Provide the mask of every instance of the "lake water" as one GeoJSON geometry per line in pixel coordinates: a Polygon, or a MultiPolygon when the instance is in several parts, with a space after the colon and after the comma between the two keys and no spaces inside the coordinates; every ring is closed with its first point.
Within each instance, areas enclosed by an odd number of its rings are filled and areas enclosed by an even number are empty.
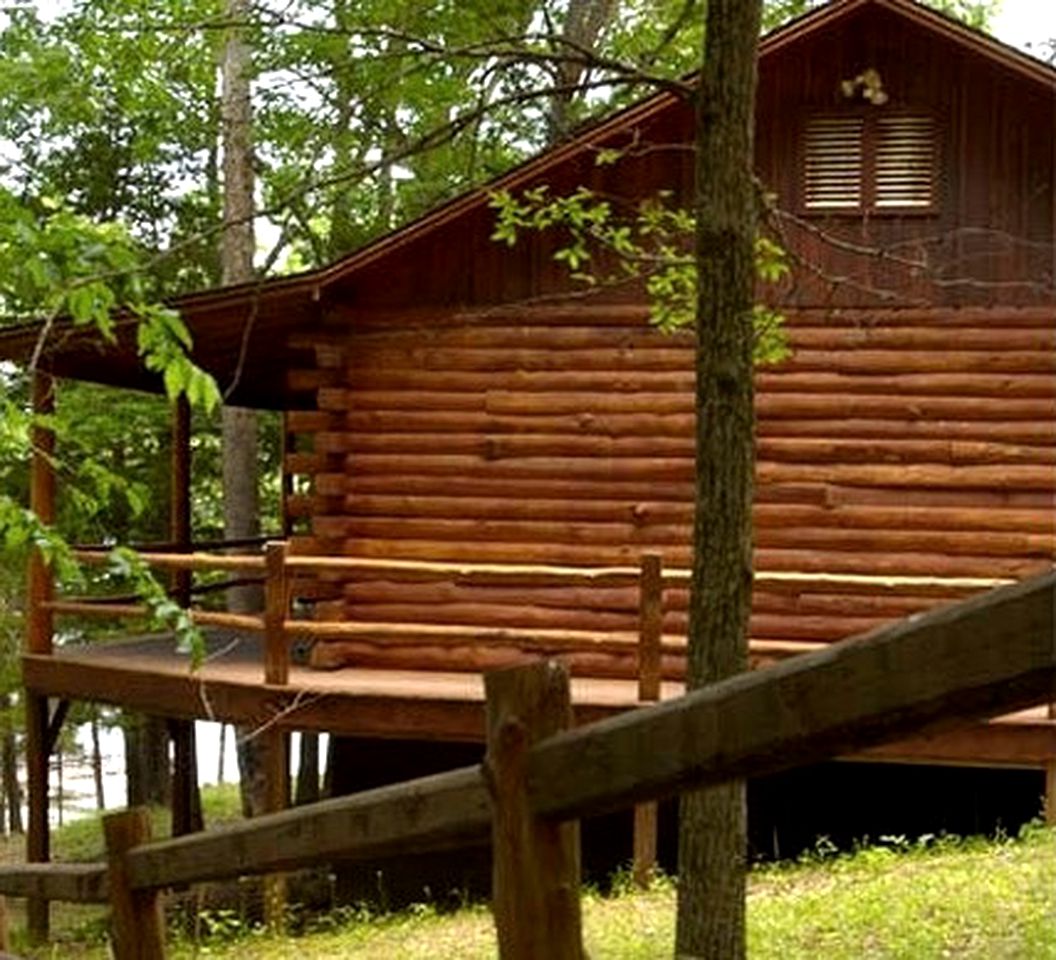
{"type": "MultiPolygon", "coordinates": [[[[219,770],[221,724],[204,721],[196,721],[198,776],[200,785],[239,782],[235,744],[235,730],[229,726],[223,726],[225,742],[223,772],[219,770]]],[[[61,820],[65,821],[95,810],[95,794],[90,763],[91,747],[90,726],[82,725],[76,730],[76,739],[86,759],[82,762],[64,758],[61,782],[62,805],[61,820]]],[[[124,736],[119,728],[100,730],[100,742],[103,761],[104,797],[107,809],[121,809],[126,803],[124,736]]],[[[59,799],[60,791],[58,765],[53,758],[51,774],[51,819],[54,824],[60,821],[59,799]]],[[[292,736],[290,755],[292,770],[299,755],[300,735],[295,732],[292,736]]],[[[327,734],[320,737],[320,774],[324,765],[327,749],[327,734]]]]}

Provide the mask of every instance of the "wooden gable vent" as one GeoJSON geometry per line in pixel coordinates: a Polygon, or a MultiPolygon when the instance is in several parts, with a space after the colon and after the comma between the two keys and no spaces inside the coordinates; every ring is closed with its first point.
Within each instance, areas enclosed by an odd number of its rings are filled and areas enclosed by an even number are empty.
{"type": "Polygon", "coordinates": [[[864,155],[863,140],[865,123],[863,116],[850,115],[841,117],[816,117],[809,120],[805,128],[804,205],[807,210],[857,210],[863,206],[864,155]]]}
{"type": "Polygon", "coordinates": [[[854,113],[841,116],[817,116],[807,122],[804,132],[803,204],[805,211],[834,212],[929,210],[935,204],[935,123],[931,117],[918,115],[881,115],[854,113]]]}
{"type": "Polygon", "coordinates": [[[874,205],[877,209],[892,208],[930,208],[934,201],[935,138],[934,123],[929,116],[886,116],[877,119],[875,142],[875,184],[874,205]]]}

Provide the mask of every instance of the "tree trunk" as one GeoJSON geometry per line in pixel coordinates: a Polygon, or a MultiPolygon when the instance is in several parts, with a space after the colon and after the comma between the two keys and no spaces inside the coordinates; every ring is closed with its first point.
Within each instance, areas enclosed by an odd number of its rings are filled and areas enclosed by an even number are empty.
{"type": "Polygon", "coordinates": [[[577,93],[576,87],[585,79],[586,68],[584,61],[595,51],[602,34],[617,12],[617,0],[570,0],[560,39],[555,44],[555,53],[559,58],[554,72],[555,92],[549,99],[547,123],[548,127],[547,139],[551,145],[561,142],[569,133],[573,126],[571,108],[577,93]]]}
{"type": "MultiPolygon", "coordinates": [[[[223,51],[221,117],[223,156],[223,227],[221,243],[221,270],[223,284],[243,283],[254,279],[254,197],[250,85],[251,63],[244,25],[251,19],[250,0],[226,0],[226,16],[233,25],[227,32],[223,51]]],[[[257,417],[254,410],[225,406],[222,415],[224,534],[229,540],[259,536],[258,457],[257,417]]],[[[243,812],[250,817],[266,810],[266,791],[262,784],[261,740],[245,736],[251,731],[240,731],[235,740],[241,777],[243,812]]],[[[245,586],[228,591],[228,608],[235,612],[255,612],[262,609],[263,596],[259,586],[245,586]]],[[[233,382],[220,387],[228,392],[240,378],[252,372],[236,368],[233,382]]]]}
{"type": "MultiPolygon", "coordinates": [[[[698,281],[696,371],[696,503],[687,678],[691,689],[713,682],[747,668],[747,627],[752,595],[751,510],[754,450],[753,445],[752,317],[756,218],[752,155],[756,47],[760,24],[761,0],[709,0],[697,116],[696,237],[698,281]]],[[[746,955],[745,923],[746,810],[743,781],[685,795],[681,801],[676,954],[681,957],[735,960],[746,955]]]]}
{"type": "Polygon", "coordinates": [[[103,764],[101,750],[98,714],[94,711],[90,722],[91,742],[91,763],[97,811],[105,811],[105,798],[103,774],[103,764]]]}
{"type": "Polygon", "coordinates": [[[295,804],[300,805],[317,802],[320,798],[319,765],[319,737],[317,733],[305,731],[301,733],[299,762],[295,795],[295,804]]]}
{"type": "Polygon", "coordinates": [[[163,719],[131,714],[126,714],[124,730],[128,806],[153,805],[169,805],[171,798],[171,772],[168,760],[169,742],[166,724],[163,719]]]}
{"type": "Polygon", "coordinates": [[[217,785],[224,785],[224,771],[226,756],[226,750],[227,724],[220,723],[218,752],[217,785]]]}
{"type": "MultiPolygon", "coordinates": [[[[3,790],[6,800],[8,831],[12,834],[22,834],[24,830],[22,814],[22,791],[18,777],[18,747],[15,733],[11,725],[10,712],[7,713],[8,719],[3,731],[2,744],[0,748],[0,766],[2,766],[3,790]]],[[[11,695],[6,697],[8,712],[11,708],[11,695]]]]}

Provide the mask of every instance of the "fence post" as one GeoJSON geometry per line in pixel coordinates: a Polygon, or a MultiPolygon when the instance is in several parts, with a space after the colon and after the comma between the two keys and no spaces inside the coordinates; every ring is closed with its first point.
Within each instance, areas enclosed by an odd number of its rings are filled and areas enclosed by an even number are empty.
{"type": "Polygon", "coordinates": [[[163,919],[159,892],[155,890],[133,890],[129,885],[125,857],[128,850],[151,841],[150,813],[144,808],[135,808],[103,817],[103,824],[107,852],[109,892],[111,911],[112,949],[115,960],[164,960],[165,952],[163,919]]]}
{"type": "MultiPolygon", "coordinates": [[[[641,559],[639,611],[638,680],[638,697],[640,702],[654,702],[660,699],[661,685],[661,648],[663,625],[663,591],[662,556],[656,553],[645,553],[641,559]]],[[[636,805],[634,812],[632,877],[636,886],[643,889],[648,887],[655,873],[657,854],[658,806],[655,801],[636,805]]]]}
{"type": "Polygon", "coordinates": [[[501,960],[584,960],[581,929],[579,823],[546,821],[533,815],[526,789],[527,753],[533,743],[568,727],[572,723],[568,668],[553,661],[542,661],[484,675],[487,704],[487,753],[485,769],[493,804],[493,907],[501,960]]]}

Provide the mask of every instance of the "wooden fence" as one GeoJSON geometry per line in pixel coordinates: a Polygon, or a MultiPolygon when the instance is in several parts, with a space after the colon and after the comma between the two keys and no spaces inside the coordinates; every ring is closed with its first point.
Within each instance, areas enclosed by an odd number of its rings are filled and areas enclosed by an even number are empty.
{"type": "Polygon", "coordinates": [[[586,727],[567,729],[570,717],[567,669],[548,660],[486,676],[488,749],[484,764],[257,818],[213,832],[149,843],[145,814],[131,810],[106,818],[107,863],[91,865],[40,864],[0,869],[0,894],[111,903],[116,960],[164,957],[159,891],[176,885],[307,867],[332,859],[371,859],[414,851],[451,848],[492,838],[494,861],[493,906],[503,960],[546,957],[582,960],[575,819],[738,777],[762,775],[856,751],[920,731],[994,715],[1056,698],[1056,572],[1051,572],[820,650],[586,727]]]}

